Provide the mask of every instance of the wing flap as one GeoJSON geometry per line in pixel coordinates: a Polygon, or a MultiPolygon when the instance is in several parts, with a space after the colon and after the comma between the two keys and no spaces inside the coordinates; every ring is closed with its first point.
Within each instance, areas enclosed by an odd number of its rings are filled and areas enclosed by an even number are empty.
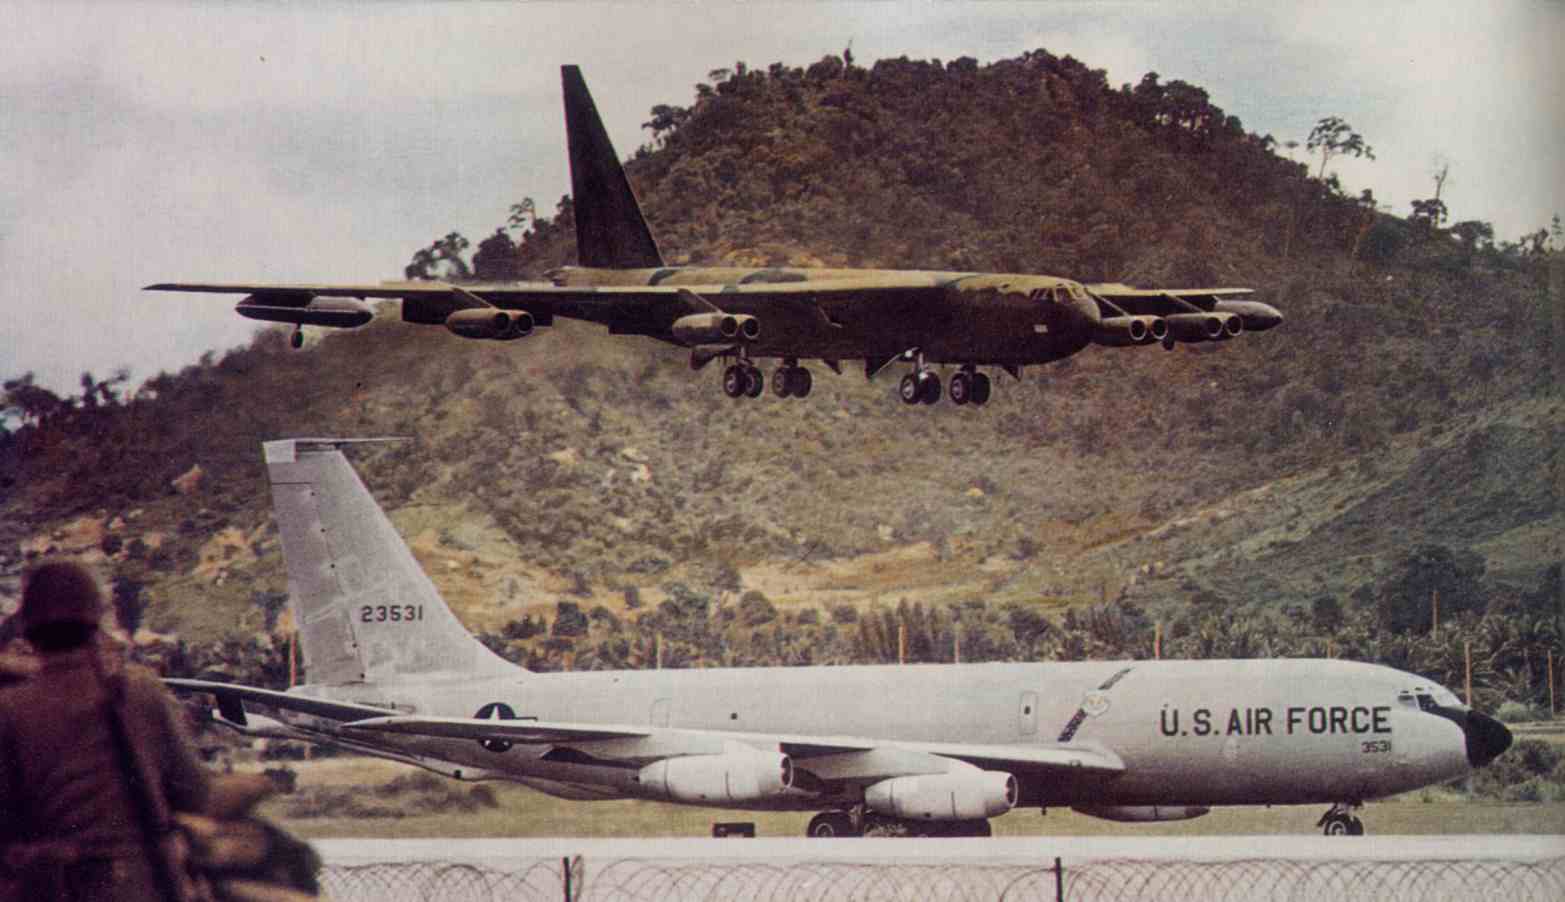
{"type": "Polygon", "coordinates": [[[350,725],[351,730],[406,734],[438,738],[509,742],[523,744],[557,745],[644,738],[652,735],[653,730],[627,726],[584,724],[530,720],[500,720],[476,718],[454,718],[393,715],[355,722],[350,725]]]}
{"type": "Polygon", "coordinates": [[[165,684],[176,690],[186,692],[204,692],[214,696],[225,716],[239,723],[244,721],[231,716],[231,712],[243,713],[242,702],[250,702],[342,722],[351,722],[399,714],[395,709],[358,703],[331,701],[293,693],[213,681],[173,678],[163,680],[165,684]]]}

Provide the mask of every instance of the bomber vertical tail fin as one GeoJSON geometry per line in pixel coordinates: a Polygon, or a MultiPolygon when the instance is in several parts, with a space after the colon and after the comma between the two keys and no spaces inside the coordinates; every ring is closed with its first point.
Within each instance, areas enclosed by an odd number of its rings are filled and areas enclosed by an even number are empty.
{"type": "Polygon", "coordinates": [[[565,65],[561,69],[571,174],[573,203],[576,224],[579,264],[586,267],[621,268],[653,268],[665,265],[577,65],[565,65]]]}
{"type": "Polygon", "coordinates": [[[392,682],[411,677],[500,676],[520,669],[494,654],[460,624],[342,453],[341,446],[357,442],[385,440],[293,439],[267,442],[263,446],[288,575],[288,590],[310,683],[392,682]]]}

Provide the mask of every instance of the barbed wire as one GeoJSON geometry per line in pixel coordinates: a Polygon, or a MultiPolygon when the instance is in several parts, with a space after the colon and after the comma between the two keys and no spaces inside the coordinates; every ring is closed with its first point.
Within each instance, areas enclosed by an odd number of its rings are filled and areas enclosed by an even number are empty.
{"type": "Polygon", "coordinates": [[[449,862],[398,862],[325,866],[321,876],[323,895],[334,902],[373,900],[432,902],[529,902],[660,902],[664,900],[787,900],[791,902],[923,902],[1027,902],[1031,900],[1250,900],[1254,899],[1347,902],[1358,900],[1468,900],[1502,898],[1509,902],[1565,900],[1565,857],[1528,861],[1482,860],[1338,860],[1250,859],[1200,862],[1130,859],[1034,864],[964,862],[928,863],[697,861],[637,859],[586,860],[579,857],[521,860],[510,866],[449,862]]]}

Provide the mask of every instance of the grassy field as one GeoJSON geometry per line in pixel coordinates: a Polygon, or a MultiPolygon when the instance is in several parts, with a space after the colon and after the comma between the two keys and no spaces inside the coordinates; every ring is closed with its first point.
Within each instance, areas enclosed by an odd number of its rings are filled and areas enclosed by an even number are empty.
{"type": "MultiPolygon", "coordinates": [[[[296,765],[301,793],[268,801],[261,812],[303,837],[400,838],[452,837],[700,837],[709,835],[712,821],[754,821],[760,836],[802,836],[809,813],[729,812],[640,801],[576,802],[553,798],[518,786],[500,783],[483,784],[493,791],[496,806],[423,813],[416,793],[386,796],[385,786],[413,771],[395,764],[357,759],[332,759],[296,765]],[[336,790],[378,796],[410,814],[400,817],[331,816],[330,805],[322,806],[325,817],[290,817],[289,810],[307,807],[310,794],[336,790]]],[[[1192,821],[1121,825],[1056,808],[1041,816],[1036,810],[1017,810],[992,821],[997,836],[1188,836],[1248,834],[1314,834],[1323,806],[1220,808],[1192,821]]],[[[1367,805],[1360,814],[1369,833],[1417,835],[1481,833],[1565,834],[1565,803],[1501,803],[1466,801],[1452,793],[1431,791],[1367,805]]],[[[467,791],[469,784],[452,784],[458,790],[467,791]]]]}

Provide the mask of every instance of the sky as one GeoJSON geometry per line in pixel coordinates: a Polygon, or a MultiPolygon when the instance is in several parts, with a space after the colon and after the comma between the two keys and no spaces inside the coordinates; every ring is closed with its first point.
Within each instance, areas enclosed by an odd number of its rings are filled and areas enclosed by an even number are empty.
{"type": "Polygon", "coordinates": [[[79,393],[80,375],[129,368],[132,384],[246,342],[256,327],[230,311],[235,297],[150,293],[139,288],[157,281],[374,281],[398,277],[414,251],[455,228],[476,243],[505,221],[511,203],[532,196],[546,216],[569,187],[557,67],[579,63],[622,158],[650,138],[639,127],[656,103],[687,105],[710,70],[745,64],[803,66],[850,46],[860,66],[887,57],[1000,60],[1039,48],[1106,70],[1110,84],[1136,83],[1146,71],[1198,85],[1253,132],[1302,142],[1317,119],[1340,115],[1367,139],[1377,159],[1334,161],[1332,168],[1353,194],[1368,186],[1396,214],[1433,192],[1432,172],[1449,164],[1444,198],[1455,219],[1490,220],[1500,239],[1514,239],[1565,212],[1565,62],[1565,3],[1558,0],[1394,3],[1074,2],[758,2],[228,3],[33,4],[8,6],[6,50],[0,64],[0,380],[34,372],[39,383],[61,394],[79,393]]]}

